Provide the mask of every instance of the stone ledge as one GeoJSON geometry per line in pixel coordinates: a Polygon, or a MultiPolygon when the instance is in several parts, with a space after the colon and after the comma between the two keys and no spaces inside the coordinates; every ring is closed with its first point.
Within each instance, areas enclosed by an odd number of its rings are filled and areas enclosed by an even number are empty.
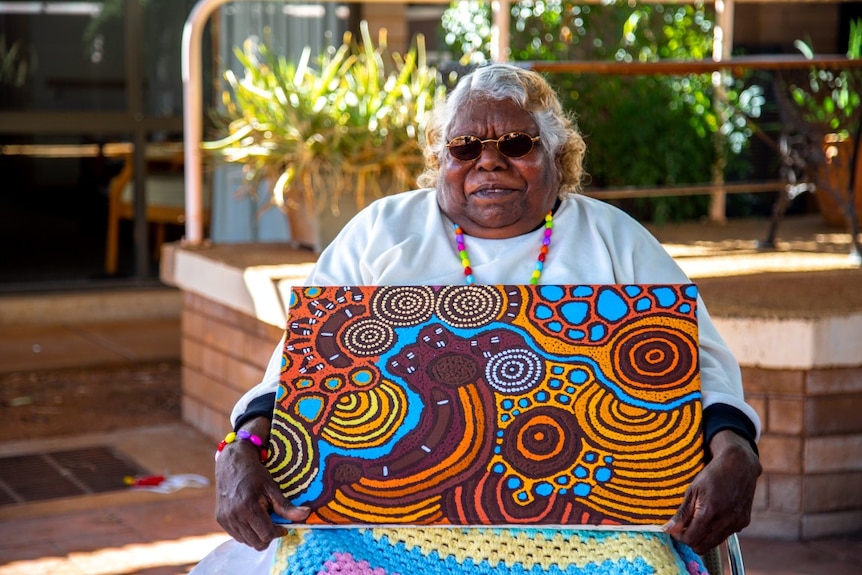
{"type": "Polygon", "coordinates": [[[201,296],[274,326],[283,327],[286,321],[285,306],[279,294],[279,285],[286,283],[294,285],[302,283],[316,261],[316,255],[310,251],[294,249],[282,244],[235,244],[189,248],[176,244],[170,244],[163,251],[163,264],[161,268],[161,280],[167,284],[201,296]],[[270,262],[282,262],[275,265],[270,262]]]}
{"type": "Polygon", "coordinates": [[[858,349],[862,336],[862,312],[848,315],[801,319],[713,316],[716,326],[741,365],[773,369],[805,369],[859,366],[862,362],[858,349]]]}
{"type": "MultiPolygon", "coordinates": [[[[710,308],[720,330],[740,359],[751,402],[765,422],[760,448],[765,472],[759,481],[752,521],[745,534],[792,540],[858,531],[861,512],[856,498],[842,498],[841,494],[861,473],[859,428],[852,416],[862,388],[862,358],[854,358],[842,337],[852,342],[862,340],[862,310],[823,312],[812,314],[796,309],[800,314],[763,314],[753,307],[741,307],[731,290],[722,290],[716,307],[710,308]],[[828,336],[835,346],[827,349],[815,338],[832,329],[845,330],[828,336]],[[722,305],[734,300],[735,308],[722,305]],[[834,365],[837,359],[850,365],[834,365]],[[754,356],[755,365],[745,365],[754,356]],[[738,330],[729,336],[725,329],[738,330]]],[[[258,251],[256,246],[233,246],[221,248],[174,249],[170,269],[163,268],[163,279],[184,291],[184,394],[182,404],[184,419],[218,442],[236,395],[256,381],[257,373],[283,330],[286,287],[302,282],[315,260],[312,254],[279,246],[258,251]],[[284,265],[271,265],[271,261],[283,261],[284,265]]]]}
{"type": "MultiPolygon", "coordinates": [[[[739,288],[730,294],[728,278],[698,279],[717,301],[714,307],[706,300],[717,327],[742,366],[776,369],[804,369],[861,366],[862,360],[858,352],[858,342],[862,340],[862,309],[856,309],[856,299],[837,297],[831,314],[824,293],[808,306],[790,304],[788,280],[779,274],[763,285],[761,289],[783,289],[782,301],[789,304],[783,313],[775,313],[775,302],[767,306],[771,313],[764,313],[763,291],[747,289],[744,295],[739,288]],[[729,307],[730,299],[736,303],[729,307]]],[[[161,276],[165,283],[202,296],[277,327],[283,327],[286,319],[284,297],[291,285],[301,284],[315,263],[316,255],[310,251],[295,249],[283,244],[252,244],[207,246],[188,248],[178,244],[170,244],[165,248],[161,276]]],[[[793,281],[805,281],[796,276],[793,281]]]]}
{"type": "Polygon", "coordinates": [[[5,325],[49,325],[123,321],[141,319],[173,319],[179,317],[182,297],[178,290],[164,287],[153,287],[95,291],[34,293],[17,295],[13,294],[0,296],[0,317],[5,325]]]}

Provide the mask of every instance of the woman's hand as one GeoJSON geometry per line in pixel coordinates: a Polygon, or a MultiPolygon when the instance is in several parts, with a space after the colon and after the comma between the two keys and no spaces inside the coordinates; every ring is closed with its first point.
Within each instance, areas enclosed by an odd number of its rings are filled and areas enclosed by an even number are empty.
{"type": "MultiPolygon", "coordinates": [[[[272,511],[285,518],[294,521],[303,521],[309,513],[308,508],[288,506],[276,483],[260,460],[260,449],[247,441],[235,441],[224,447],[217,460],[215,468],[216,490],[216,520],[237,541],[259,550],[265,550],[272,540],[285,534],[283,527],[274,524],[270,516],[272,511]]],[[[269,437],[269,419],[258,418],[247,423],[243,428],[262,438],[269,437]]]]}
{"type": "Polygon", "coordinates": [[[748,526],[757,479],[762,470],[758,457],[747,440],[729,429],[715,433],[710,443],[712,459],[698,475],[687,490],[682,504],[677,512],[662,529],[679,541],[688,545],[697,553],[703,554],[720,544],[730,535],[748,526]]]}

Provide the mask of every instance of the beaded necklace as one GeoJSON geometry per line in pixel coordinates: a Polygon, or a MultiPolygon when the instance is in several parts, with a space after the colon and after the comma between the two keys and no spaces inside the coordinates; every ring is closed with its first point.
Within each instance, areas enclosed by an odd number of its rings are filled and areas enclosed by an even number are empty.
{"type": "MultiPolygon", "coordinates": [[[[544,230],[544,234],[541,247],[530,279],[529,284],[533,285],[537,285],[543,270],[545,260],[550,246],[553,226],[553,214],[550,210],[545,217],[544,230]]],[[[465,280],[466,284],[471,285],[475,283],[470,261],[465,245],[463,231],[459,225],[455,222],[454,226],[456,243],[460,259],[464,270],[465,280]]]]}

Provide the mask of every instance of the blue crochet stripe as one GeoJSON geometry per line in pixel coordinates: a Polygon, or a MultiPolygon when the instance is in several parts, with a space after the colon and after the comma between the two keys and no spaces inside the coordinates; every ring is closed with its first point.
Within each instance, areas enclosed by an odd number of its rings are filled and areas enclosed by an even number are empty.
{"type": "MultiPolygon", "coordinates": [[[[501,562],[492,567],[486,559],[478,563],[468,559],[462,563],[450,556],[441,559],[437,551],[425,555],[418,549],[407,550],[403,542],[392,543],[385,537],[376,540],[369,531],[350,529],[316,529],[306,533],[303,541],[290,560],[289,565],[280,575],[304,575],[326,573],[324,563],[335,560],[335,553],[350,553],[355,561],[367,561],[371,569],[383,569],[388,575],[398,573],[405,575],[651,575],[656,573],[655,567],[641,558],[630,560],[623,558],[578,566],[553,566],[546,570],[538,565],[532,565],[529,569],[520,564],[507,565],[501,562]]],[[[611,537],[615,535],[598,531],[590,535],[598,538],[611,537]]],[[[524,533],[534,535],[542,530],[524,529],[524,533]]]]}
{"type": "Polygon", "coordinates": [[[698,573],[709,575],[701,556],[697,554],[688,546],[675,540],[672,540],[674,547],[685,565],[688,566],[694,563],[697,568],[698,573]]]}

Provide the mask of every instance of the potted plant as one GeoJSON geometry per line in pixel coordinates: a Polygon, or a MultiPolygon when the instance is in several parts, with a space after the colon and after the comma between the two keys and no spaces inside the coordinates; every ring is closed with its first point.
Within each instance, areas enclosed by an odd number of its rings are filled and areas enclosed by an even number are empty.
{"type": "MultiPolygon", "coordinates": [[[[853,174],[859,171],[859,162],[856,158],[862,101],[862,69],[848,67],[836,70],[812,67],[803,81],[787,83],[787,89],[794,107],[799,129],[807,142],[808,151],[805,155],[816,188],[815,197],[827,224],[842,227],[849,222],[852,229],[858,230],[858,222],[862,214],[862,181],[853,174]]],[[[862,20],[851,21],[847,59],[859,59],[862,55],[862,20]]],[[[815,56],[809,44],[798,40],[795,45],[809,60],[815,56]]]]}
{"type": "Polygon", "coordinates": [[[411,189],[424,164],[420,144],[428,112],[444,91],[435,70],[426,64],[423,38],[419,35],[407,54],[387,53],[384,30],[375,46],[365,22],[360,23],[361,43],[357,43],[348,31],[340,47],[326,50],[314,65],[307,47],[296,64],[272,53],[266,46],[247,43],[235,52],[244,70],[244,78],[227,71],[226,77],[231,89],[224,92],[226,135],[220,139],[203,143],[204,150],[224,161],[243,163],[248,188],[255,191],[262,180],[268,183],[273,203],[287,214],[294,243],[320,252],[355,211],[376,197],[411,189]]]}

